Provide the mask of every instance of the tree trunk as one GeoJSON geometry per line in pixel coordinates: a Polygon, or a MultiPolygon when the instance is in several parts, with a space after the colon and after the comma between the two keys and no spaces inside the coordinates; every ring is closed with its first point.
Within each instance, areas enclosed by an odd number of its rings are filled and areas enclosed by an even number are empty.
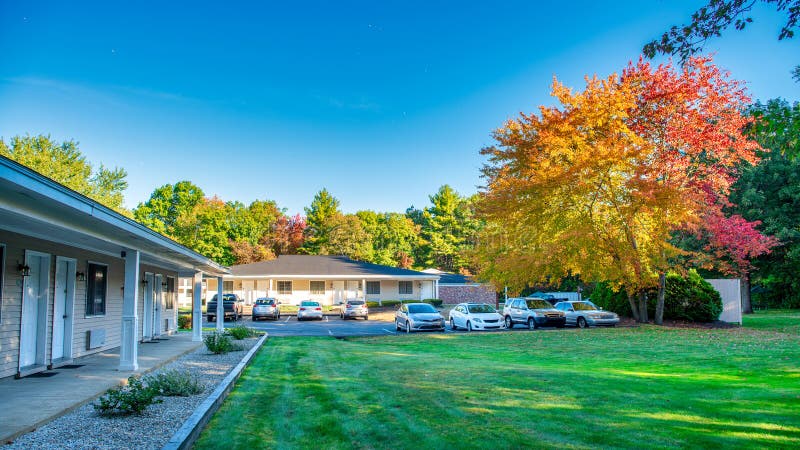
{"type": "Polygon", "coordinates": [[[750,277],[749,272],[745,272],[742,277],[740,283],[741,292],[742,312],[745,314],[752,314],[753,310],[751,301],[750,288],[750,277]]]}
{"type": "Polygon", "coordinates": [[[632,294],[628,293],[627,295],[630,305],[632,313],[634,320],[639,321],[639,315],[637,305],[632,294]]]}
{"type": "Polygon", "coordinates": [[[647,295],[645,291],[641,291],[639,294],[639,322],[643,323],[647,323],[649,320],[648,316],[647,303],[647,295]]]}
{"type": "Polygon", "coordinates": [[[665,298],[665,284],[666,276],[664,272],[660,272],[659,275],[659,280],[657,302],[654,320],[655,325],[663,325],[663,318],[665,298]]]}

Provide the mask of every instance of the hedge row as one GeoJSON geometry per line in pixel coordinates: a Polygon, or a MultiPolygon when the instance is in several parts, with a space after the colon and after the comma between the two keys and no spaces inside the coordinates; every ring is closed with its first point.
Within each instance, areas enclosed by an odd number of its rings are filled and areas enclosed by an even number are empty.
{"type": "Polygon", "coordinates": [[[424,299],[422,300],[383,300],[382,305],[375,301],[367,301],[367,306],[370,308],[382,306],[397,306],[403,303],[428,303],[439,308],[442,304],[444,302],[440,299],[424,299]]]}

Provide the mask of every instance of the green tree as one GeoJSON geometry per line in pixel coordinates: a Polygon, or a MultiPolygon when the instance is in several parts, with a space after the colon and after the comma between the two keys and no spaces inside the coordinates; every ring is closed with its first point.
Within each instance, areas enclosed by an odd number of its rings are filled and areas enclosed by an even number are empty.
{"type": "Polygon", "coordinates": [[[193,210],[204,198],[204,193],[200,188],[189,181],[181,181],[174,184],[167,184],[155,189],[147,201],[139,204],[133,211],[134,218],[144,225],[164,235],[174,237],[174,228],[179,216],[193,210]]]}
{"type": "Polygon", "coordinates": [[[4,156],[28,167],[53,180],[123,214],[130,216],[130,212],[124,208],[124,192],[128,187],[126,170],[120,168],[108,169],[101,165],[97,171],[93,171],[93,166],[80,151],[76,142],[71,140],[56,144],[49,136],[36,136],[12,137],[9,144],[0,139],[0,155],[4,156]]]}
{"type": "Polygon", "coordinates": [[[327,220],[328,231],[326,239],[321,243],[317,254],[326,255],[344,255],[356,260],[365,261],[370,261],[372,254],[372,243],[369,235],[365,230],[361,223],[358,216],[350,214],[346,215],[340,214],[335,214],[327,220]]]}
{"type": "Polygon", "coordinates": [[[183,212],[177,219],[174,226],[174,237],[178,242],[223,265],[233,265],[236,261],[231,248],[231,228],[229,220],[230,209],[227,204],[215,196],[214,198],[205,198],[189,211],[183,212]]]}
{"type": "MultiPolygon", "coordinates": [[[[771,4],[780,12],[786,12],[787,20],[781,29],[777,39],[793,38],[800,16],[800,0],[709,0],[708,4],[702,7],[693,14],[690,23],[679,26],[673,26],[657,40],[653,40],[644,46],[643,51],[647,57],[652,58],[658,53],[678,56],[684,62],[690,57],[702,50],[706,42],[711,38],[720,36],[722,32],[732,25],[738,30],[743,30],[753,19],[750,14],[755,4],[760,3],[771,4]]],[[[800,82],[800,66],[796,66],[792,72],[795,79],[800,82]]]]}
{"type": "Polygon", "coordinates": [[[468,269],[469,263],[467,252],[473,247],[477,231],[480,227],[480,223],[474,216],[474,198],[466,198],[462,196],[448,185],[443,185],[437,192],[429,197],[432,205],[423,209],[420,215],[412,208],[406,213],[412,220],[417,219],[420,226],[420,235],[423,241],[417,253],[419,259],[416,264],[439,268],[446,271],[455,272],[468,269]]]}
{"type": "Polygon", "coordinates": [[[334,219],[341,215],[339,208],[339,201],[324,188],[316,194],[310,206],[304,208],[306,215],[305,242],[303,246],[303,251],[308,254],[320,254],[321,249],[325,247],[330,238],[330,234],[334,226],[334,219]]]}
{"type": "Polygon", "coordinates": [[[410,259],[418,244],[419,238],[419,227],[413,223],[411,219],[399,213],[379,213],[367,210],[357,212],[357,215],[370,238],[372,248],[370,262],[378,264],[408,268],[414,262],[410,259]]]}
{"type": "Polygon", "coordinates": [[[792,104],[780,99],[772,99],[765,104],[757,103],[751,107],[751,113],[757,120],[751,128],[750,133],[766,151],[759,165],[744,167],[731,195],[731,199],[737,205],[734,211],[749,220],[760,220],[763,232],[777,237],[781,244],[773,249],[770,254],[759,257],[755,262],[756,270],[753,274],[753,283],[763,289],[762,301],[774,306],[791,307],[800,307],[800,280],[797,276],[800,271],[800,101],[792,104]]]}

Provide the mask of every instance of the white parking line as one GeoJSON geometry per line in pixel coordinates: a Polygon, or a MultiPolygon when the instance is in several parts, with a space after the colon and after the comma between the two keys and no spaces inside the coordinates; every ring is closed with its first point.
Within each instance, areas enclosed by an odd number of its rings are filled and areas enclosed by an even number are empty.
{"type": "Polygon", "coordinates": [[[288,316],[284,322],[289,322],[291,318],[291,316],[288,316]]]}
{"type": "Polygon", "coordinates": [[[383,331],[387,332],[388,333],[394,333],[394,332],[388,329],[384,328],[383,327],[383,331]]]}
{"type": "Polygon", "coordinates": [[[333,336],[333,334],[331,330],[328,330],[329,335],[333,336]]]}
{"type": "Polygon", "coordinates": [[[325,317],[325,321],[328,322],[329,320],[328,321],[328,316],[323,316],[325,317]]]}

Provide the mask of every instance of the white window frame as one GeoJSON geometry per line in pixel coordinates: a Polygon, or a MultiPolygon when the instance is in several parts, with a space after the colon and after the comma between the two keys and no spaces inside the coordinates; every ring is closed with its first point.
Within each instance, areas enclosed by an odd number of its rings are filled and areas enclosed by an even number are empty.
{"type": "Polygon", "coordinates": [[[109,275],[109,265],[105,263],[93,261],[87,261],[86,270],[87,275],[86,288],[86,299],[84,313],[86,318],[95,317],[104,317],[107,313],[109,281],[108,282],[109,275]],[[90,294],[91,296],[93,294],[89,288],[90,283],[94,283],[90,279],[95,275],[90,270],[90,266],[94,266],[105,267],[105,291],[103,294],[103,313],[98,313],[93,309],[91,314],[88,310],[90,294]]]}
{"type": "Polygon", "coordinates": [[[278,280],[277,283],[277,290],[279,295],[292,295],[293,287],[293,282],[290,280],[278,280]],[[289,288],[288,291],[286,289],[282,289],[282,283],[288,283],[289,288]]]}
{"type": "Polygon", "coordinates": [[[401,295],[413,295],[413,281],[398,281],[398,294],[401,295]],[[404,292],[404,291],[403,287],[406,282],[407,284],[410,288],[408,292],[404,292]]]}
{"type": "Polygon", "coordinates": [[[380,295],[381,293],[381,282],[379,281],[367,281],[366,284],[366,294],[369,295],[380,295]],[[377,286],[376,290],[370,288],[377,286]]]}
{"type": "Polygon", "coordinates": [[[309,291],[311,295],[324,295],[325,293],[325,281],[315,280],[310,280],[309,283],[309,291]],[[314,289],[314,283],[321,283],[322,288],[321,289],[314,289]]]}

